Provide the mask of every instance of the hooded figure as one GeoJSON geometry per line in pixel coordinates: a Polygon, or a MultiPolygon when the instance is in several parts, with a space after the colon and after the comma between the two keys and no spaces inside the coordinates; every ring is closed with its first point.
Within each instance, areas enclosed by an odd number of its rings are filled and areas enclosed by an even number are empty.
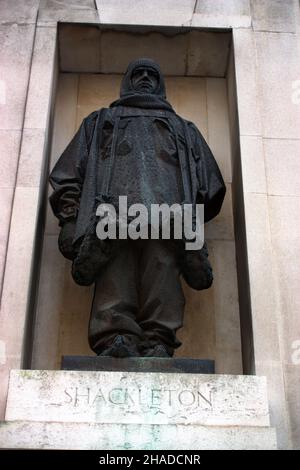
{"type": "Polygon", "coordinates": [[[210,287],[212,280],[212,272],[208,259],[208,253],[205,245],[201,250],[185,252],[182,242],[158,239],[118,240],[99,240],[96,235],[96,209],[100,202],[112,203],[118,210],[118,196],[127,196],[128,206],[138,203],[144,205],[150,212],[152,204],[204,204],[205,221],[210,220],[219,213],[225,194],[225,186],[217,164],[203,137],[193,123],[187,121],[178,116],[166,99],[166,92],[163,76],[158,65],[150,59],[140,59],[130,63],[122,81],[119,99],[106,108],[92,113],[84,119],[77,133],[61,156],[50,175],[50,182],[54,190],[50,198],[50,203],[60,225],[59,249],[66,258],[73,260],[72,272],[74,280],[80,285],[88,285],[95,282],[95,290],[89,326],[89,344],[97,354],[119,357],[134,356],[171,356],[180,343],[176,337],[176,332],[183,324],[184,298],[180,281],[181,273],[191,287],[199,290],[210,287]]]}

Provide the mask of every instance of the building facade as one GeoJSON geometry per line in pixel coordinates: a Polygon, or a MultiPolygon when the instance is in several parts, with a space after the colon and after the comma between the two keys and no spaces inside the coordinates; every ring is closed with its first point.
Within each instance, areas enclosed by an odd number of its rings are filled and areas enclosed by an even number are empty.
{"type": "MultiPolygon", "coordinates": [[[[300,138],[300,29],[299,2],[295,0],[170,0],[163,1],[125,0],[60,0],[0,0],[1,40],[0,112],[1,160],[0,184],[1,204],[0,271],[1,285],[0,340],[1,420],[5,418],[10,371],[22,369],[36,371],[59,370],[62,355],[89,354],[85,332],[93,290],[76,286],[71,279],[69,263],[60,256],[57,247],[58,226],[50,212],[47,200],[49,172],[85,116],[96,109],[105,106],[118,97],[120,80],[130,60],[140,57],[150,57],[159,62],[166,77],[168,99],[180,115],[195,122],[208,142],[221,169],[227,188],[226,198],[220,215],[205,228],[215,275],[214,287],[208,291],[197,293],[184,285],[187,301],[185,325],[181,332],[183,347],[178,350],[177,357],[214,359],[217,375],[266,377],[271,425],[276,431],[278,449],[300,449],[300,342],[299,295],[300,220],[299,216],[300,138]]],[[[13,406],[11,393],[9,414],[13,406]]]]}

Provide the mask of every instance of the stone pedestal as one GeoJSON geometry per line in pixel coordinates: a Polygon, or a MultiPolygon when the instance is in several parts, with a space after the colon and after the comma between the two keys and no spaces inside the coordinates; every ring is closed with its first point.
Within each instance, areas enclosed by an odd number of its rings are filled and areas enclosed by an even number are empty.
{"type": "Polygon", "coordinates": [[[265,378],[254,376],[238,376],[182,373],[87,371],[59,371],[15,370],[11,372],[8,399],[5,420],[1,425],[0,438],[3,447],[12,448],[87,449],[183,449],[190,450],[213,449],[276,449],[275,431],[270,426],[265,378]]]}
{"type": "Polygon", "coordinates": [[[173,373],[215,374],[215,364],[213,360],[204,360],[185,358],[171,358],[149,357],[137,358],[139,357],[125,358],[119,358],[100,356],[63,356],[61,366],[62,370],[85,371],[114,371],[137,372],[150,372],[173,373]]]}

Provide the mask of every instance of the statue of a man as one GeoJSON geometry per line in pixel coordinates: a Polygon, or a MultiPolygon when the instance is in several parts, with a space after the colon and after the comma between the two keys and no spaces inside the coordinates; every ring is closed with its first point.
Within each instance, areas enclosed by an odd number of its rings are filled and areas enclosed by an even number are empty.
{"type": "Polygon", "coordinates": [[[99,355],[118,357],[136,356],[153,357],[171,357],[180,344],[175,332],[182,326],[185,301],[180,280],[181,274],[192,288],[200,290],[210,287],[213,279],[206,246],[201,249],[188,251],[184,250],[182,240],[166,240],[161,237],[144,239],[100,240],[96,235],[97,218],[96,211],[100,203],[111,203],[117,208],[119,196],[127,196],[127,205],[142,204],[150,210],[153,204],[204,204],[205,223],[219,213],[225,194],[225,186],[217,164],[204,139],[195,125],[178,116],[166,99],[164,79],[158,64],[149,59],[139,59],[129,64],[121,85],[120,98],[107,108],[96,111],[84,119],[78,131],[56,164],[50,176],[50,182],[54,190],[50,198],[50,203],[61,227],[59,238],[59,249],[66,258],[73,260],[72,273],[76,282],[82,285],[96,284],[89,326],[89,342],[92,350],[99,355]]]}

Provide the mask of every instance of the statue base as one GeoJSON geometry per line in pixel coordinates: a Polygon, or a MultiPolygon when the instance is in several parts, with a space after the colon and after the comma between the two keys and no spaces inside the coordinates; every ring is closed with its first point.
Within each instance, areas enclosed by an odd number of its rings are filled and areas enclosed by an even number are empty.
{"type": "Polygon", "coordinates": [[[171,358],[145,357],[119,358],[99,356],[62,356],[61,370],[86,371],[111,371],[134,372],[176,373],[215,374],[215,364],[213,360],[205,360],[185,358],[171,358]]]}
{"type": "MultiPolygon", "coordinates": [[[[0,424],[0,440],[7,449],[33,449],[154,450],[210,450],[225,449],[255,450],[277,449],[275,429],[270,426],[266,381],[264,377],[176,372],[171,373],[92,370],[11,370],[5,421],[0,424]]],[[[188,370],[190,360],[156,358],[138,359],[80,358],[77,365],[87,367],[88,360],[91,367],[139,367],[156,368],[165,366],[169,370],[180,365],[188,370]]],[[[71,360],[65,358],[64,367],[71,360]]]]}

